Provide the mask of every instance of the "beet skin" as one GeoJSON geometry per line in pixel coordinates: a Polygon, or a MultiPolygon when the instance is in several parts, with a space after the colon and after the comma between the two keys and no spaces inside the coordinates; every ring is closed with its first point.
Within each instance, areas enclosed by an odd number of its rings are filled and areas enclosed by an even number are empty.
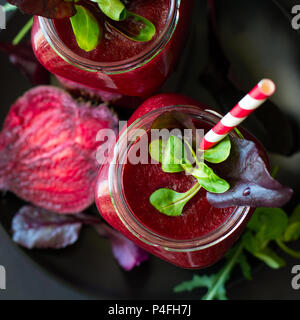
{"type": "Polygon", "coordinates": [[[104,104],[97,107],[92,107],[88,104],[76,102],[65,92],[57,88],[49,86],[41,86],[32,89],[19,98],[9,111],[0,134],[0,189],[11,191],[24,200],[51,211],[59,213],[76,213],[83,210],[93,203],[95,182],[99,165],[96,160],[96,151],[101,143],[96,141],[97,132],[102,129],[109,128],[116,130],[118,120],[104,104]]]}

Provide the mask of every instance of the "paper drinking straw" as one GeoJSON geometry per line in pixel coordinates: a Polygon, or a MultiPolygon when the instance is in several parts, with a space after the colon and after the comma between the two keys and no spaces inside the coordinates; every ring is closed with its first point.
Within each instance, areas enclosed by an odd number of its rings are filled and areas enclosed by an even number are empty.
{"type": "Polygon", "coordinates": [[[248,116],[265,102],[270,96],[274,94],[276,87],[273,81],[269,79],[263,79],[228,113],[206,134],[201,142],[200,147],[201,150],[208,150],[219,142],[223,139],[233,130],[245,120],[248,116]]]}

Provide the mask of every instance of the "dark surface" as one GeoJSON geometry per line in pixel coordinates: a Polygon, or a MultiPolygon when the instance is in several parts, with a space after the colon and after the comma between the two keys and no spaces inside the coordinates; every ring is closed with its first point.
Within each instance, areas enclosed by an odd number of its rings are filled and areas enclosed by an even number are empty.
{"type": "MultiPolygon", "coordinates": [[[[0,202],[0,221],[4,227],[0,227],[0,264],[6,268],[7,278],[7,290],[0,290],[0,299],[80,299],[113,298],[144,299],[181,298],[198,298],[203,292],[195,292],[188,294],[176,295],[172,293],[172,288],[182,281],[191,279],[194,272],[177,268],[154,257],[130,273],[122,271],[112,257],[109,242],[98,237],[93,230],[85,229],[80,238],[79,242],[73,246],[59,251],[27,251],[18,247],[11,241],[9,233],[11,217],[23,203],[10,194],[6,194],[0,202]]],[[[199,73],[205,66],[208,56],[206,49],[206,36],[205,1],[197,1],[197,12],[201,12],[201,23],[193,25],[187,46],[175,74],[171,78],[163,91],[182,92],[210,105],[217,105],[207,90],[200,86],[198,81],[199,73]]],[[[291,270],[293,265],[300,264],[299,260],[292,259],[283,255],[287,260],[287,266],[279,270],[272,270],[253,260],[254,273],[251,281],[242,280],[239,272],[235,271],[228,287],[228,298],[233,299],[300,299],[300,292],[292,289],[291,284],[292,275],[291,270]]],[[[1,54],[0,59],[1,76],[0,81],[1,104],[0,119],[4,118],[11,103],[25,91],[31,87],[30,83],[9,63],[6,56],[1,54]]],[[[19,14],[8,23],[7,30],[0,32],[0,40],[11,40],[27,19],[19,14]]],[[[291,159],[280,157],[282,161],[288,162],[292,161],[293,165],[298,164],[297,155],[291,159]]],[[[208,273],[218,270],[219,264],[204,271],[197,273],[208,273]]],[[[300,249],[300,243],[295,243],[295,249],[300,249]]]]}

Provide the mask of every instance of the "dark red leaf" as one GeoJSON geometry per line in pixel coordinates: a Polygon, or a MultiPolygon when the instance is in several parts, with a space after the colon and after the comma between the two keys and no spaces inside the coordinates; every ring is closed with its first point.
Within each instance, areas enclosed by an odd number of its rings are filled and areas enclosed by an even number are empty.
{"type": "Polygon", "coordinates": [[[87,225],[94,226],[96,230],[101,236],[109,238],[112,246],[112,251],[114,256],[123,269],[129,271],[142,262],[148,259],[148,253],[123,236],[117,231],[102,222],[100,218],[81,213],[72,215],[67,215],[57,214],[41,208],[28,205],[22,207],[16,214],[13,219],[12,224],[13,241],[28,249],[40,248],[61,249],[73,244],[78,240],[82,226],[87,225]]]}
{"type": "Polygon", "coordinates": [[[51,212],[44,209],[31,206],[23,206],[14,217],[12,223],[13,240],[20,245],[29,249],[36,248],[49,248],[56,249],[63,248],[77,241],[82,225],[82,223],[76,219],[76,216],[68,215],[60,215],[51,212]]]}
{"type": "Polygon", "coordinates": [[[231,187],[227,192],[220,194],[207,193],[207,198],[212,206],[220,208],[234,206],[269,207],[280,207],[287,203],[293,195],[293,191],[288,187],[283,186],[270,175],[264,161],[261,157],[255,143],[245,140],[235,138],[231,139],[232,143],[232,151],[230,157],[223,163],[216,166],[215,170],[221,177],[229,182],[231,187]]]}
{"type": "Polygon", "coordinates": [[[30,43],[23,43],[16,45],[9,43],[0,43],[0,50],[9,56],[10,62],[18,68],[34,85],[47,84],[49,83],[50,77],[49,72],[39,63],[34,54],[30,43]]]}
{"type": "Polygon", "coordinates": [[[118,232],[105,224],[102,224],[95,227],[98,233],[101,235],[109,238],[111,242],[112,247],[112,251],[114,256],[121,266],[123,268],[128,271],[129,271],[135,267],[140,265],[140,263],[148,259],[148,253],[118,232]]]}
{"type": "Polygon", "coordinates": [[[56,0],[8,0],[9,3],[16,6],[25,13],[33,15],[43,16],[44,17],[54,19],[69,17],[76,13],[74,5],[74,1],[56,0]]]}

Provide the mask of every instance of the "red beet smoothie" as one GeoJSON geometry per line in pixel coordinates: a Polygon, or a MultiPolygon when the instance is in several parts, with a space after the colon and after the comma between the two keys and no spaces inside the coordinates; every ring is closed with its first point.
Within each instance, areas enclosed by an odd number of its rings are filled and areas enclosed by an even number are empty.
{"type": "MultiPolygon", "coordinates": [[[[123,164],[121,171],[117,170],[118,165],[108,163],[101,166],[98,176],[96,190],[95,199],[99,212],[107,222],[131,240],[146,250],[164,260],[183,268],[196,269],[207,267],[217,262],[231,247],[243,231],[254,210],[249,208],[237,208],[217,209],[210,206],[206,199],[204,189],[200,191],[184,208],[182,217],[168,217],[157,211],[149,202],[150,195],[159,188],[166,187],[181,192],[185,191],[195,183],[194,178],[181,173],[175,174],[170,174],[162,172],[160,165],[139,165],[123,164]],[[116,172],[121,172],[119,179],[116,172]]],[[[205,106],[185,96],[173,94],[161,94],[146,100],[136,111],[130,119],[128,125],[132,124],[143,116],[147,116],[166,108],[171,111],[176,106],[182,106],[187,109],[193,108],[193,112],[206,115],[211,115],[205,106]]],[[[241,129],[246,138],[254,140],[254,138],[241,129]]],[[[204,127],[201,121],[197,127],[204,127]]],[[[205,131],[210,128],[205,124],[205,131]]]]}
{"type": "MultiPolygon", "coordinates": [[[[73,35],[70,25],[67,20],[55,21],[52,26],[51,20],[35,17],[32,32],[31,40],[34,53],[43,66],[55,75],[78,84],[82,88],[97,90],[99,97],[109,97],[112,101],[124,96],[139,97],[143,98],[151,95],[159,90],[173,69],[180,55],[186,37],[193,5],[193,0],[182,1],[176,0],[133,0],[129,2],[128,8],[146,17],[156,24],[157,33],[152,41],[145,43],[139,43],[132,41],[114,32],[109,33],[105,26],[103,40],[95,50],[87,53],[79,48],[73,35]],[[170,7],[170,13],[166,22],[166,12],[170,7]]],[[[97,17],[101,20],[102,13],[98,12],[97,17]]]]}
{"type": "MultiPolygon", "coordinates": [[[[131,164],[128,160],[123,169],[123,188],[127,204],[139,221],[148,228],[159,235],[173,239],[180,240],[194,239],[202,236],[216,229],[228,219],[234,210],[234,208],[218,209],[211,206],[206,199],[206,191],[202,188],[185,206],[181,216],[177,217],[170,217],[157,211],[150,203],[149,199],[152,193],[161,188],[167,188],[182,193],[187,191],[193,187],[197,181],[192,175],[187,175],[183,172],[177,173],[166,173],[162,171],[161,164],[151,164],[151,159],[149,155],[148,164],[131,164]]],[[[208,130],[207,124],[203,123],[198,123],[197,128],[208,130]]],[[[150,133],[148,136],[150,141],[150,133]]]]}
{"type": "Polygon", "coordinates": [[[138,14],[150,20],[155,25],[157,32],[151,41],[147,42],[139,42],[133,41],[111,28],[105,23],[106,19],[105,15],[101,12],[96,4],[89,1],[81,1],[77,3],[87,8],[94,14],[103,30],[102,40],[95,49],[89,52],[86,52],[78,47],[72,28],[71,24],[69,19],[60,19],[54,20],[55,29],[62,40],[72,51],[81,56],[88,59],[99,62],[115,62],[124,60],[136,56],[148,47],[152,45],[159,36],[164,28],[168,17],[169,7],[169,0],[136,0],[131,2],[125,7],[130,11],[138,14]]]}

